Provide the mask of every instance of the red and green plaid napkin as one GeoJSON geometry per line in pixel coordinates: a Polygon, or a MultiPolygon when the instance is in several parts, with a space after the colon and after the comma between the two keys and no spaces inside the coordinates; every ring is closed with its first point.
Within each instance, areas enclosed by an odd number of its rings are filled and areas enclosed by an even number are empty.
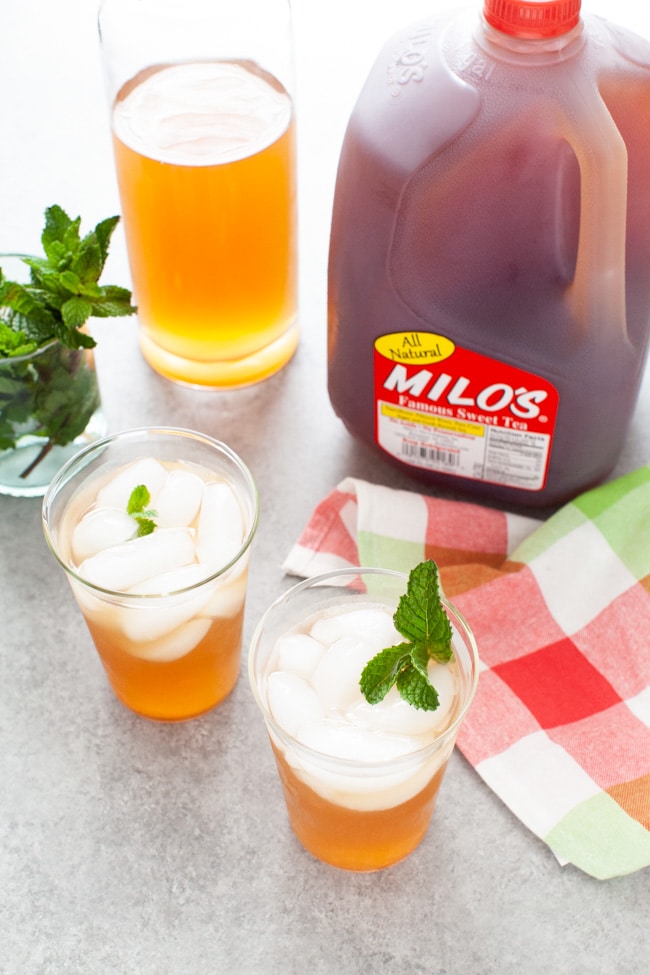
{"type": "Polygon", "coordinates": [[[348,564],[397,568],[406,572],[425,558],[437,561],[445,593],[465,616],[476,635],[482,667],[477,695],[458,737],[458,747],[484,780],[521,821],[550,847],[561,864],[570,863],[600,879],[631,873],[650,864],[650,466],[582,495],[544,522],[463,502],[447,501],[347,478],[318,506],[283,566],[288,573],[307,576],[348,564]]]}

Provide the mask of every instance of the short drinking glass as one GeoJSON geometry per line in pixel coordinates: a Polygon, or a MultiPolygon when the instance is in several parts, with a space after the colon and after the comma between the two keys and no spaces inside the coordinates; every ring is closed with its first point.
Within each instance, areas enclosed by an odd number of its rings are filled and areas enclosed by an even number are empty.
{"type": "Polygon", "coordinates": [[[133,711],[151,718],[171,721],[192,718],[214,707],[232,691],[239,673],[249,554],[258,519],[258,496],[252,476],[243,461],[226,445],[194,431],[171,428],[146,428],[114,434],[82,450],[57,472],[43,499],[44,532],[49,547],[65,571],[116,696],[133,711]]]}
{"type": "Polygon", "coordinates": [[[427,832],[437,794],[460,726],[474,694],[479,676],[476,643],[466,622],[448,602],[442,601],[452,626],[453,661],[436,665],[432,679],[441,701],[436,711],[420,711],[402,699],[394,686],[380,705],[370,705],[361,694],[358,682],[366,662],[379,651],[404,641],[394,629],[393,616],[400,596],[406,592],[407,577],[401,573],[375,568],[353,568],[327,573],[299,583],[274,602],[256,627],[249,655],[249,677],[256,701],[262,711],[281,779],[290,823],[303,846],[322,861],[348,870],[376,870],[398,862],[413,851],[427,832]]]}

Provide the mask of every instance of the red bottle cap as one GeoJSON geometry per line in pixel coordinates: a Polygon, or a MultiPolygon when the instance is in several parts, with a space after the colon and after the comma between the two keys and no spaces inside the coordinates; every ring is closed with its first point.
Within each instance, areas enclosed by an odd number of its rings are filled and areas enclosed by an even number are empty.
{"type": "Polygon", "coordinates": [[[484,0],[484,15],[487,22],[496,29],[513,37],[529,39],[540,39],[554,37],[569,32],[579,21],[581,5],[581,0],[484,0]]]}

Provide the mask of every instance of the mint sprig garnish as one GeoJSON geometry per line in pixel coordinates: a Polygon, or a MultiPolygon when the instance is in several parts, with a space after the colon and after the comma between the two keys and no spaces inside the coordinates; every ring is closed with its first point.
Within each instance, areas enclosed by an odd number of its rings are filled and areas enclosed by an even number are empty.
{"type": "Polygon", "coordinates": [[[127,513],[137,522],[138,526],[136,537],[141,537],[151,534],[157,526],[154,520],[158,515],[157,511],[148,508],[151,498],[150,492],[145,485],[137,485],[131,492],[127,505],[127,513]]]}
{"type": "MultiPolygon", "coordinates": [[[[120,217],[114,216],[103,220],[89,233],[80,237],[80,217],[72,220],[59,205],[53,205],[45,211],[45,224],[41,237],[44,256],[18,255],[30,271],[30,281],[25,284],[7,280],[0,270],[0,316],[8,328],[22,334],[32,345],[33,350],[55,339],[68,348],[93,348],[97,342],[82,329],[91,316],[100,318],[130,315],[137,311],[131,303],[131,291],[114,285],[100,285],[99,280],[108,256],[110,240],[120,217]]],[[[18,354],[4,328],[0,356],[14,356],[18,354]]]]}
{"type": "Polygon", "coordinates": [[[30,434],[44,439],[44,446],[20,476],[26,478],[54,446],[63,446],[71,442],[83,432],[100,404],[96,377],[83,352],[97,344],[83,327],[91,316],[101,318],[132,315],[135,311],[129,290],[113,285],[99,285],[99,279],[108,256],[110,239],[120,217],[114,216],[102,221],[89,233],[82,237],[80,233],[80,217],[72,220],[61,207],[54,205],[47,209],[41,238],[43,256],[5,254],[0,257],[18,257],[29,270],[29,281],[25,283],[8,280],[0,268],[0,359],[5,360],[0,376],[0,451],[15,449],[28,424],[30,434]],[[54,347],[43,355],[40,351],[54,342],[54,347]],[[38,356],[25,359],[38,351],[38,356]]]}
{"type": "Polygon", "coordinates": [[[370,705],[380,702],[392,687],[396,686],[402,698],[418,710],[435,711],[439,705],[438,693],[428,678],[428,665],[431,658],[444,663],[453,659],[451,624],[441,601],[437,566],[434,561],[428,560],[416,566],[409,574],[406,593],[401,597],[393,618],[397,631],[406,638],[405,642],[383,649],[366,664],[360,677],[360,689],[370,705]]]}

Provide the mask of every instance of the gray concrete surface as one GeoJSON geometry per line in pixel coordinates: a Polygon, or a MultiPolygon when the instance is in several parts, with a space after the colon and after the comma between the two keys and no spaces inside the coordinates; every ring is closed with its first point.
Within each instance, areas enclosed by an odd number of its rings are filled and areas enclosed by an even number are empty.
{"type": "MultiPolygon", "coordinates": [[[[271,753],[244,674],[230,699],[216,711],[190,723],[167,727],[135,717],[113,699],[65,579],[46,549],[41,530],[39,501],[1,497],[0,510],[0,975],[495,975],[639,975],[647,971],[650,871],[602,883],[557,863],[547,848],[522,827],[458,754],[453,757],[430,831],[420,849],[405,862],[383,873],[356,876],[321,865],[301,849],[288,826],[271,753]]],[[[346,474],[417,490],[416,484],[352,442],[332,413],[326,393],[324,268],[335,163],[347,112],[378,45],[389,32],[428,9],[423,1],[296,0],[301,123],[302,345],[287,370],[257,388],[223,395],[173,386],[152,373],[139,357],[135,324],[127,320],[96,327],[100,380],[111,430],[149,423],[171,423],[200,429],[230,443],[250,464],[262,494],[262,517],[254,552],[246,620],[246,638],[265,607],[287,584],[279,565],[316,504],[346,474]]],[[[4,0],[0,14],[1,143],[0,147],[0,250],[35,248],[45,206],[57,201],[89,223],[117,210],[91,0],[4,0]]],[[[620,473],[650,459],[650,382],[646,383],[619,467],[620,473]]],[[[123,243],[118,235],[105,280],[126,281],[123,243]]]]}

